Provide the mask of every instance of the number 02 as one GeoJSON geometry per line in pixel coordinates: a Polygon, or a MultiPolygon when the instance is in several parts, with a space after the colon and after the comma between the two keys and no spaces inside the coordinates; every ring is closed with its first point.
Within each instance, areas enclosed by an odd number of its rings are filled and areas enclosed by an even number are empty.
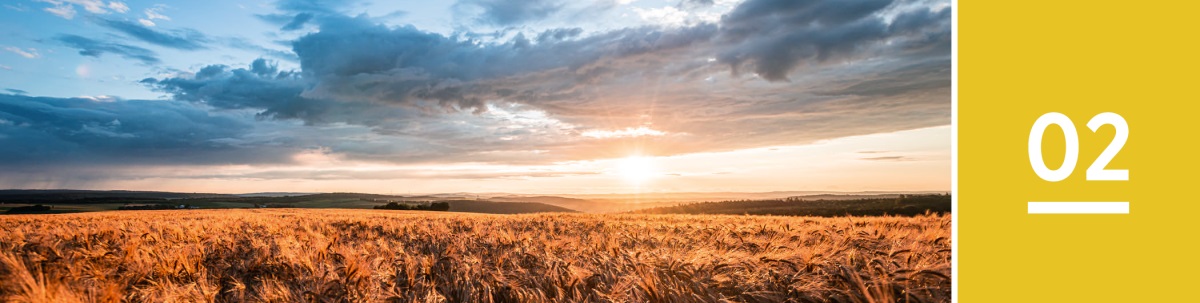
{"type": "MultiPolygon", "coordinates": [[[[1078,133],[1071,120],[1065,115],[1055,112],[1051,112],[1043,115],[1036,120],[1031,130],[1028,143],[1028,150],[1030,162],[1035,173],[1041,178],[1047,181],[1054,182],[1064,180],[1072,173],[1078,161],[1079,145],[1078,133]],[[1064,133],[1066,146],[1065,155],[1063,163],[1058,169],[1051,169],[1047,167],[1042,156],[1042,141],[1045,130],[1052,124],[1060,127],[1064,133]]],[[[1086,125],[1094,132],[1104,125],[1113,125],[1116,131],[1114,139],[1089,167],[1086,172],[1086,180],[1117,181],[1128,181],[1128,170],[1122,169],[1118,170],[1105,168],[1127,142],[1129,131],[1127,122],[1123,117],[1115,113],[1106,112],[1095,115],[1086,125]]]]}

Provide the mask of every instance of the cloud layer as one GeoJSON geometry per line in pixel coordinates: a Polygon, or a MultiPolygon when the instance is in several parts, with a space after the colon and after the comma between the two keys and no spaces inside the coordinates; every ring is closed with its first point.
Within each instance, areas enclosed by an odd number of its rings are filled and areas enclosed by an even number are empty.
{"type": "MultiPolygon", "coordinates": [[[[147,78],[140,82],[169,98],[165,100],[124,100],[108,98],[45,98],[0,94],[0,154],[7,159],[1,166],[72,163],[204,165],[286,163],[313,149],[342,160],[398,164],[421,163],[475,163],[538,164],[639,154],[670,155],[809,143],[828,139],[949,124],[950,104],[950,8],[943,2],[872,0],[809,1],[746,0],[718,19],[667,26],[642,26],[590,32],[576,26],[533,30],[521,27],[562,13],[566,2],[546,0],[508,2],[464,0],[454,6],[475,12],[473,22],[509,28],[489,37],[468,31],[442,35],[413,26],[384,25],[366,15],[345,15],[352,3],[290,0],[276,2],[278,13],[258,16],[297,38],[289,42],[294,54],[262,54],[299,62],[298,69],[281,70],[278,63],[264,59],[233,66],[212,63],[183,73],[147,78]]],[[[133,41],[62,34],[53,40],[92,58],[111,54],[150,66],[162,63],[155,51],[130,43],[188,51],[207,50],[228,40],[185,29],[171,30],[119,19],[95,17],[94,22],[133,41]]],[[[714,1],[681,1],[678,10],[711,7],[714,1]]]]}
{"type": "Polygon", "coordinates": [[[109,53],[114,54],[126,59],[138,61],[147,65],[153,65],[159,63],[160,61],[155,52],[145,48],[115,42],[99,41],[76,35],[65,34],[54,38],[68,47],[77,49],[80,55],[100,58],[102,54],[109,53]]]}
{"type": "Polygon", "coordinates": [[[228,115],[212,114],[204,107],[182,102],[145,100],[123,100],[106,97],[54,98],[0,94],[0,142],[0,156],[5,159],[4,166],[44,168],[50,166],[93,165],[99,163],[107,165],[200,164],[278,162],[275,156],[250,152],[237,144],[253,126],[243,119],[228,115]]]}
{"type": "Polygon", "coordinates": [[[185,50],[197,50],[206,48],[203,44],[209,40],[202,34],[193,30],[179,30],[173,33],[167,33],[152,29],[142,24],[126,21],[99,18],[96,22],[100,25],[120,32],[139,40],[156,45],[171,48],[185,50]]]}

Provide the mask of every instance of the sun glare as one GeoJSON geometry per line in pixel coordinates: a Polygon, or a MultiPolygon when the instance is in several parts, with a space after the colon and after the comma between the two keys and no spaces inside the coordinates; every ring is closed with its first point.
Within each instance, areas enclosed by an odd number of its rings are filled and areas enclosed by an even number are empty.
{"type": "Polygon", "coordinates": [[[622,178],[628,181],[639,185],[653,178],[656,174],[656,168],[651,158],[640,156],[630,156],[621,160],[620,160],[618,168],[622,178]]]}

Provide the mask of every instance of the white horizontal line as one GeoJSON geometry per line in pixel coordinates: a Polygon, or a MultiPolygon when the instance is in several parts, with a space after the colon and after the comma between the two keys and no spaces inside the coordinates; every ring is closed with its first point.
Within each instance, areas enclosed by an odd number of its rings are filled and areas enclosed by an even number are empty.
{"type": "Polygon", "coordinates": [[[1028,202],[1028,214],[1129,214],[1129,202],[1028,202]]]}

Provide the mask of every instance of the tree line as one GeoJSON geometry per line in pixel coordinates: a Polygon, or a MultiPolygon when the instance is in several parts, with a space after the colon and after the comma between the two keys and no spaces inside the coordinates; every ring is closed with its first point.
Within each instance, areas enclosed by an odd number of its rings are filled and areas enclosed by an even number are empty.
{"type": "Polygon", "coordinates": [[[374,209],[404,210],[416,210],[439,211],[448,211],[450,207],[449,202],[433,202],[426,204],[418,204],[412,205],[405,203],[392,202],[382,205],[374,206],[374,209]]]}

